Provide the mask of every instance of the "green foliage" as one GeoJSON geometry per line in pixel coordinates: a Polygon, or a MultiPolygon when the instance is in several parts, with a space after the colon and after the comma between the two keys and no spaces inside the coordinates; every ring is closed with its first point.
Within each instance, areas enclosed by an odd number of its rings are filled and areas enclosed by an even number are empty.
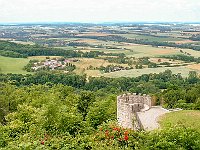
{"type": "Polygon", "coordinates": [[[157,149],[192,149],[196,150],[200,148],[200,133],[190,128],[187,128],[183,126],[179,125],[177,126],[171,127],[160,131],[156,131],[148,134],[145,138],[143,146],[141,148],[145,150],[146,149],[154,150],[157,149]]]}
{"type": "Polygon", "coordinates": [[[122,129],[115,123],[116,119],[116,97],[120,92],[129,90],[134,92],[147,93],[159,93],[155,95],[159,101],[164,99],[168,107],[183,106],[187,109],[199,109],[199,96],[200,90],[199,80],[194,84],[186,79],[185,80],[179,76],[174,75],[169,71],[156,75],[146,75],[136,78],[121,78],[113,79],[101,77],[102,78],[89,78],[87,83],[85,77],[81,77],[76,75],[52,74],[41,72],[35,75],[1,75],[0,93],[0,108],[1,112],[0,137],[0,148],[5,149],[124,149],[171,149],[199,149],[199,131],[181,126],[172,127],[157,131],[149,132],[141,132],[122,129]],[[164,87],[167,89],[162,92],[160,87],[164,87]],[[65,84],[55,84],[63,81],[65,84]],[[35,82],[39,85],[34,85],[35,82]],[[184,85],[188,88],[182,87],[184,85]],[[71,85],[72,87],[65,85],[71,85]],[[192,104],[193,106],[188,108],[192,104]]]}
{"type": "Polygon", "coordinates": [[[189,83],[193,83],[193,84],[197,82],[198,80],[198,76],[197,72],[193,71],[190,71],[189,74],[188,81],[189,83]]]}
{"type": "Polygon", "coordinates": [[[99,128],[96,135],[95,134],[95,138],[98,144],[98,147],[107,147],[107,149],[128,149],[149,150],[170,149],[191,149],[198,150],[200,147],[200,133],[195,130],[186,127],[182,125],[173,126],[166,128],[162,130],[158,130],[150,132],[138,131],[126,130],[113,123],[109,122],[105,124],[102,124],[99,128]]]}
{"type": "Polygon", "coordinates": [[[107,100],[99,101],[95,102],[94,104],[90,106],[89,111],[86,117],[86,121],[94,128],[98,128],[96,127],[100,125],[104,122],[110,119],[113,119],[113,121],[116,117],[116,110],[117,112],[116,105],[116,99],[115,101],[116,97],[115,96],[111,96],[106,99],[107,100]]]}
{"type": "Polygon", "coordinates": [[[61,49],[57,48],[53,48],[45,47],[38,45],[29,45],[17,44],[12,42],[4,41],[0,41],[0,55],[5,56],[13,57],[18,58],[25,58],[29,56],[62,56],[70,58],[78,57],[95,58],[99,56],[100,55],[112,56],[116,56],[125,55],[123,54],[115,54],[109,53],[107,54],[103,52],[97,51],[93,51],[84,53],[80,51],[68,50],[61,49]]]}
{"type": "Polygon", "coordinates": [[[92,92],[84,91],[80,93],[80,97],[78,98],[78,102],[77,107],[79,111],[83,116],[85,118],[88,112],[88,109],[90,105],[94,102],[95,98],[92,92]]]}
{"type": "Polygon", "coordinates": [[[197,58],[192,56],[189,56],[181,54],[182,55],[177,55],[167,56],[163,56],[163,58],[166,58],[176,60],[181,60],[187,62],[193,62],[200,63],[200,57],[197,58]]]}
{"type": "Polygon", "coordinates": [[[25,65],[23,69],[27,71],[28,72],[33,72],[34,70],[32,68],[34,64],[35,63],[40,61],[36,60],[30,60],[28,64],[26,66],[25,65]]]}
{"type": "Polygon", "coordinates": [[[176,86],[169,88],[165,91],[163,92],[163,96],[164,100],[167,105],[168,108],[176,108],[191,109],[199,109],[199,104],[200,90],[200,86],[199,84],[191,87],[180,88],[176,86]]]}
{"type": "Polygon", "coordinates": [[[1,56],[9,57],[18,58],[25,58],[28,56],[18,53],[19,52],[9,51],[5,51],[1,50],[0,53],[1,56]]]}

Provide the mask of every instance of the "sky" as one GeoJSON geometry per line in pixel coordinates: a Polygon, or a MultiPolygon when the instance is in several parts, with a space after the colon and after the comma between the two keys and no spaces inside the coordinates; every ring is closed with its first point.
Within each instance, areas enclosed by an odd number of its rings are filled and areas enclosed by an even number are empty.
{"type": "Polygon", "coordinates": [[[93,23],[104,22],[168,22],[200,22],[200,0],[0,0],[0,23],[28,22],[89,22],[93,23]]]}

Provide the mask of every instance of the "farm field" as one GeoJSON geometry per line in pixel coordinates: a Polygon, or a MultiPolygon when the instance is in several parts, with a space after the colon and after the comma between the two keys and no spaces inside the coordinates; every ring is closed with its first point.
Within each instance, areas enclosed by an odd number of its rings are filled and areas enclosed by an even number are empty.
{"type": "Polygon", "coordinates": [[[198,131],[200,131],[200,111],[196,110],[181,110],[183,111],[178,111],[165,114],[159,118],[159,122],[161,126],[161,128],[164,128],[171,125],[172,126],[179,124],[181,124],[187,127],[190,127],[196,129],[198,131]]]}
{"type": "MultiPolygon", "coordinates": [[[[134,39],[146,39],[150,41],[157,41],[161,42],[170,41],[180,41],[184,39],[172,37],[163,37],[165,36],[161,37],[158,37],[149,35],[148,37],[148,35],[144,35],[132,34],[120,34],[120,36],[123,36],[127,38],[134,39]]],[[[159,36],[158,34],[157,36],[159,36]]]]}
{"type": "MultiPolygon", "coordinates": [[[[128,57],[137,57],[135,58],[144,57],[157,57],[165,55],[172,55],[181,54],[180,51],[180,50],[172,48],[152,47],[153,46],[144,45],[132,44],[128,44],[130,45],[118,46],[118,47],[122,49],[111,49],[95,48],[88,48],[88,47],[81,50],[82,51],[101,51],[109,53],[123,53],[128,57]]],[[[196,54],[195,52],[194,54],[196,54]]]]}
{"type": "MultiPolygon", "coordinates": [[[[107,53],[121,53],[125,54],[124,59],[132,59],[139,60],[139,58],[148,57],[150,62],[158,65],[161,63],[167,63],[172,64],[169,66],[178,65],[186,65],[188,66],[176,67],[148,68],[148,64],[144,64],[145,69],[140,69],[124,70],[107,73],[104,73],[98,70],[99,66],[110,67],[107,65],[116,65],[124,67],[129,67],[125,64],[109,63],[102,58],[107,57],[122,57],[117,55],[98,56],[97,59],[88,57],[82,58],[75,58],[81,61],[75,62],[71,62],[77,67],[73,72],[80,74],[87,74],[87,76],[96,76],[119,77],[123,76],[126,77],[135,77],[143,74],[156,73],[162,72],[168,69],[172,70],[173,73],[181,73],[183,77],[187,77],[189,71],[196,71],[200,74],[199,64],[195,64],[196,62],[189,63],[178,60],[173,60],[173,61],[162,58],[164,56],[169,56],[182,54],[186,56],[200,57],[200,51],[196,51],[192,49],[177,48],[180,46],[171,47],[152,45],[145,45],[145,42],[140,44],[135,44],[123,37],[130,39],[140,39],[159,42],[174,42],[180,44],[191,43],[198,46],[199,41],[192,39],[192,36],[200,34],[198,27],[187,25],[182,25],[178,27],[173,25],[161,25],[161,24],[150,26],[152,25],[136,25],[130,26],[125,24],[123,25],[116,25],[110,26],[98,25],[84,26],[86,25],[70,26],[66,25],[62,26],[55,26],[49,27],[48,24],[45,28],[35,27],[28,28],[24,31],[23,27],[16,28],[12,27],[12,34],[4,37],[8,32],[5,32],[0,39],[8,40],[12,39],[13,42],[23,44],[34,44],[51,48],[55,48],[67,50],[73,50],[76,52],[80,51],[84,52],[97,51],[101,51],[107,53]],[[185,29],[192,29],[198,32],[186,32],[185,29]],[[14,34],[19,33],[19,38],[14,34]],[[27,39],[23,36],[26,35],[28,39],[27,39]],[[134,58],[126,58],[128,57],[136,57],[134,58]],[[106,36],[110,36],[107,39],[106,36]]],[[[28,73],[21,69],[32,59],[36,59],[40,61],[46,59],[46,56],[34,56],[27,59],[19,59],[0,57],[1,64],[0,68],[2,73],[28,73]]],[[[131,67],[135,68],[138,62],[134,61],[131,67]]],[[[10,30],[10,27],[5,27],[0,31],[4,32],[5,29],[10,30]]],[[[162,64],[161,64],[163,66],[167,66],[162,64]]]]}
{"type": "MultiPolygon", "coordinates": [[[[6,73],[27,74],[27,73],[29,74],[31,73],[24,70],[23,69],[24,66],[27,65],[30,60],[36,59],[41,61],[42,60],[46,59],[46,56],[36,56],[25,58],[15,58],[0,56],[0,73],[6,73]]],[[[50,58],[61,57],[59,56],[51,56],[50,58]]]]}
{"type": "Polygon", "coordinates": [[[22,74],[27,74],[28,72],[24,70],[23,69],[24,66],[28,63],[30,59],[22,58],[13,58],[0,56],[0,73],[7,73],[22,74]]]}
{"type": "Polygon", "coordinates": [[[193,65],[188,65],[187,68],[198,70],[200,70],[200,64],[191,64],[193,65]]]}
{"type": "MultiPolygon", "coordinates": [[[[123,77],[121,76],[128,77],[135,77],[139,76],[143,74],[156,73],[162,72],[168,69],[170,69],[174,74],[181,73],[182,77],[187,77],[189,73],[189,71],[198,71],[196,72],[200,74],[200,68],[199,64],[193,64],[186,66],[176,67],[148,68],[138,69],[124,70],[108,73],[103,73],[98,70],[93,69],[89,69],[90,65],[93,68],[104,66],[105,67],[109,65],[119,65],[125,67],[129,66],[126,64],[109,63],[108,61],[102,59],[86,58],[77,58],[80,60],[77,62],[73,62],[72,64],[76,65],[76,70],[75,68],[74,72],[81,75],[83,74],[87,74],[87,76],[91,76],[95,77],[99,76],[114,77],[123,77]]],[[[13,58],[0,56],[0,68],[1,68],[0,72],[3,73],[16,73],[23,74],[30,73],[24,70],[23,71],[23,67],[31,60],[36,59],[40,61],[46,59],[46,56],[35,56],[27,58],[13,58]]],[[[154,58],[150,59],[153,62],[157,62],[155,61],[159,58],[154,58]]],[[[180,61],[175,61],[174,64],[178,64],[183,63],[180,61]]],[[[61,57],[59,56],[53,56],[49,58],[61,57]]],[[[167,61],[164,58],[163,61],[167,61]]]]}
{"type": "MultiPolygon", "coordinates": [[[[102,73],[98,70],[91,69],[90,71],[89,67],[92,66],[94,68],[102,66],[107,67],[105,66],[112,65],[119,65],[116,63],[110,63],[107,61],[102,59],[86,58],[79,58],[79,61],[77,62],[73,62],[72,64],[76,65],[76,68],[74,72],[78,74],[84,74],[84,73],[88,75],[86,76],[102,76],[102,73]]],[[[124,66],[125,67],[129,65],[125,64],[119,64],[122,66],[124,66]]]]}
{"type": "MultiPolygon", "coordinates": [[[[80,39],[75,42],[81,42],[93,45],[98,45],[116,47],[119,49],[111,49],[101,48],[83,47],[77,47],[76,50],[87,51],[102,51],[110,53],[123,53],[128,57],[157,57],[165,55],[170,55],[183,54],[179,51],[182,50],[187,53],[188,53],[192,56],[196,57],[200,57],[200,52],[189,49],[184,49],[169,47],[153,47],[149,45],[142,45],[129,43],[119,42],[121,43],[110,41],[104,41],[93,39],[80,39]]],[[[75,48],[67,46],[68,47],[59,47],[57,48],[62,48],[68,50],[75,50],[75,48]]],[[[180,39],[177,40],[181,43],[180,39]]],[[[74,41],[73,39],[72,41],[74,41]]]]}
{"type": "Polygon", "coordinates": [[[162,67],[156,68],[149,68],[137,69],[125,70],[119,71],[108,73],[103,74],[103,76],[108,77],[135,77],[140,76],[144,74],[157,73],[163,72],[168,69],[172,71],[172,73],[176,74],[181,73],[181,74],[183,77],[187,77],[190,71],[196,71],[199,75],[200,73],[200,71],[198,70],[190,69],[184,66],[180,66],[182,67],[164,67],[160,68],[162,67]]]}

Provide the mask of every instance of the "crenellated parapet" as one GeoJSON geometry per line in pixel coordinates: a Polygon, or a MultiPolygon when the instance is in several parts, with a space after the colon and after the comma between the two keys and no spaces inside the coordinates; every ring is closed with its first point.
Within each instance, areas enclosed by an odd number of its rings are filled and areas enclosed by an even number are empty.
{"type": "Polygon", "coordinates": [[[128,94],[124,94],[117,97],[117,117],[119,124],[125,128],[133,128],[133,120],[134,114],[141,111],[145,111],[151,108],[151,97],[148,95],[142,95],[140,94],[136,95],[136,93],[126,93],[128,94]]]}

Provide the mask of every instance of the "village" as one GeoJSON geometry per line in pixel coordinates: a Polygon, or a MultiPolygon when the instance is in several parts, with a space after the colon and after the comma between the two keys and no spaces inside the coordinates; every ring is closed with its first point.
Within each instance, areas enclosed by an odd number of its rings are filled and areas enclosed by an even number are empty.
{"type": "Polygon", "coordinates": [[[38,61],[33,63],[31,68],[33,71],[46,70],[64,70],[65,72],[72,71],[77,67],[70,62],[76,62],[80,60],[74,59],[69,59],[59,58],[55,58],[51,59],[49,58],[47,59],[42,61],[38,61]]]}

